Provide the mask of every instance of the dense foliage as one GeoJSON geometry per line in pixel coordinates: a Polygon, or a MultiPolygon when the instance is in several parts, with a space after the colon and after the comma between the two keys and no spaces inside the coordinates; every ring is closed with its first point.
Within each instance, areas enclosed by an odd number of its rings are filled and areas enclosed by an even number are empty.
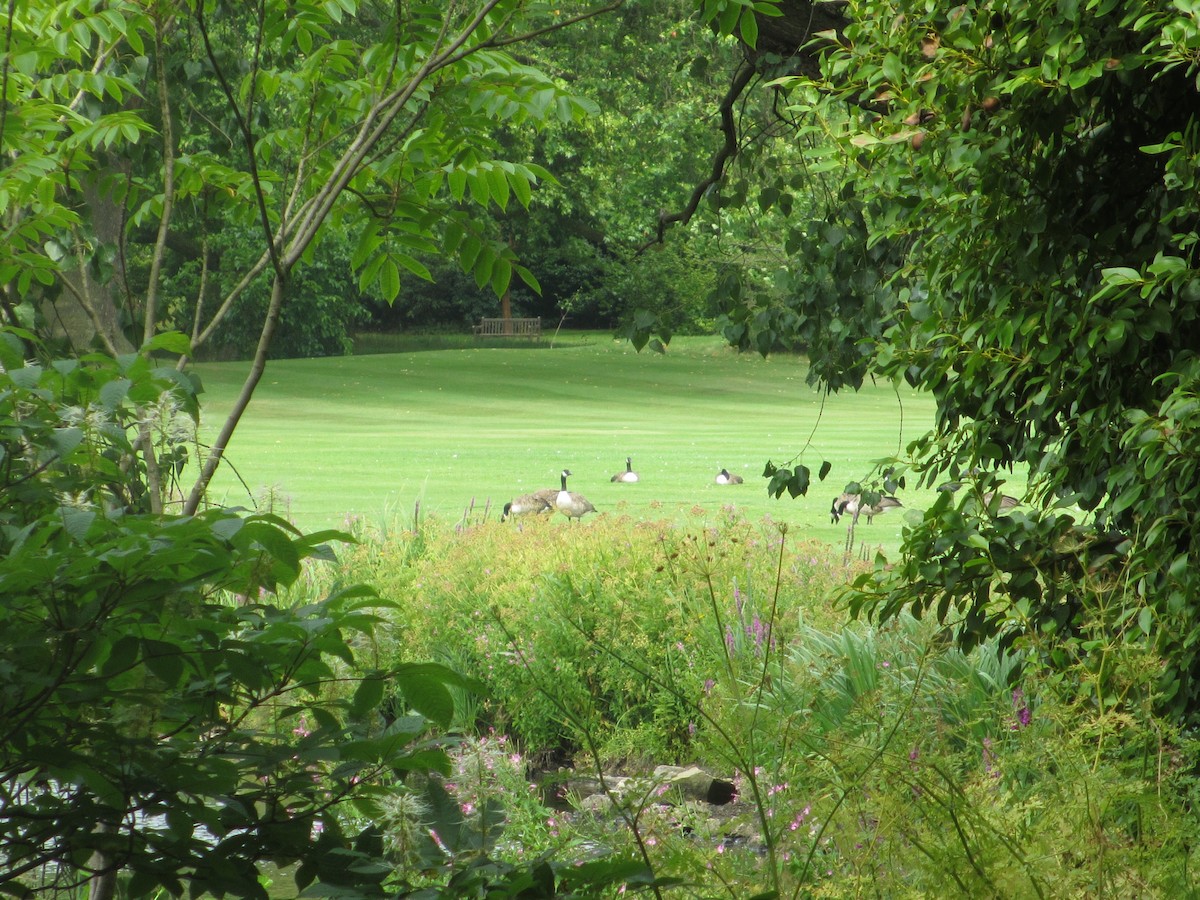
{"type": "MultiPolygon", "coordinates": [[[[1080,686],[1095,690],[1107,676],[1075,663],[1062,673],[1038,666],[1036,652],[1001,652],[993,641],[965,653],[944,639],[938,626],[901,615],[884,627],[845,622],[832,600],[835,585],[852,575],[836,548],[798,540],[779,524],[697,513],[686,524],[642,522],[611,514],[574,528],[557,516],[498,522],[480,516],[451,526],[433,519],[357,530],[362,543],[341,560],[353,577],[369,577],[398,600],[377,636],[383,658],[436,658],[485,682],[479,701],[461,707],[482,737],[457,749],[454,784],[462,802],[502,799],[510,829],[522,838],[500,850],[512,862],[552,846],[565,857],[607,849],[643,855],[665,883],[660,896],[986,896],[1179,895],[1194,891],[1195,821],[1184,809],[1196,797],[1195,744],[1151,717],[1137,717],[1078,700],[1080,686]],[[669,773],[650,774],[663,763],[698,766],[736,785],[737,799],[724,807],[699,802],[669,773]],[[529,763],[541,770],[540,792],[566,787],[569,810],[530,802],[529,763]],[[596,770],[635,776],[605,798],[581,786],[596,770]]],[[[1152,671],[1159,663],[1151,648],[1112,648],[1114,667],[1152,671]]]]}
{"type": "Polygon", "coordinates": [[[193,517],[153,513],[151,491],[170,491],[170,473],[194,434],[196,403],[191,381],[152,363],[154,349],[182,349],[179,336],[163,336],[137,354],[26,362],[31,334],[0,331],[0,636],[0,887],[20,894],[22,884],[71,892],[90,882],[99,896],[109,896],[120,874],[131,897],[166,889],[261,897],[261,860],[300,864],[299,879],[371,891],[383,876],[346,863],[370,848],[360,843],[369,827],[344,811],[390,792],[399,776],[448,768],[446,757],[425,733],[433,722],[448,724],[453,707],[448,685],[460,690],[465,682],[445,669],[414,666],[383,672],[358,659],[386,603],[366,588],[337,588],[294,605],[287,596],[309,560],[330,559],[335,533],[303,535],[276,518],[214,509],[193,517]],[[389,724],[376,711],[386,693],[397,713],[389,724]]]}
{"type": "MultiPolygon", "coordinates": [[[[722,880],[729,891],[933,891],[952,881],[963,894],[1191,893],[1194,749],[1176,726],[1200,722],[1198,398],[1198,15],[1192,4],[1099,0],[937,8],[897,1],[714,0],[628,7],[604,25],[588,20],[620,2],[565,10],[533,0],[442,2],[11,2],[1,15],[0,309],[0,390],[0,888],[113,892],[197,891],[261,897],[260,863],[296,864],[297,882],[348,896],[575,895],[620,889],[722,880]],[[447,536],[434,562],[421,532],[351,562],[407,598],[388,616],[404,639],[381,642],[384,602],[371,591],[308,582],[338,534],[301,535],[279,518],[203,508],[206,487],[279,337],[304,354],[342,346],[359,300],[395,302],[405,282],[444,264],[503,303],[537,312],[537,278],[516,259],[529,249],[545,264],[555,310],[626,325],[636,341],[708,322],[707,291],[724,298],[724,334],[742,348],[807,348],[816,380],[832,390],[881,376],[931,390],[939,405],[936,426],[885,473],[945,490],[908,530],[900,556],[858,579],[849,608],[890,624],[832,633],[807,621],[824,559],[764,574],[742,522],[693,538],[629,529],[637,557],[535,526],[447,536]],[[625,830],[579,837],[612,855],[579,869],[551,865],[558,831],[533,832],[549,856],[531,860],[497,843],[502,813],[431,776],[459,763],[429,731],[483,724],[508,727],[542,754],[587,750],[597,764],[649,752],[725,765],[738,777],[764,855],[686,848],[679,834],[726,835],[682,803],[684,822],[642,798],[619,808],[625,830]],[[185,359],[202,348],[254,356],[243,392],[190,490],[176,482],[195,458],[196,390],[185,359]],[[717,98],[722,143],[707,161],[700,112],[717,98]],[[656,254],[636,255],[672,222],[687,223],[687,238],[656,254]],[[1026,481],[1025,508],[1000,509],[1004,472],[1026,481]],[[53,353],[34,334],[49,328],[93,354],[53,353]],[[557,570],[518,569],[553,535],[557,570]],[[648,209],[695,183],[684,213],[648,209]],[[580,192],[557,188],[537,159],[552,163],[580,192]],[[492,691],[479,707],[468,689],[478,673],[492,691]],[[610,60],[632,48],[639,54],[614,78],[610,60]],[[731,66],[725,93],[704,62],[731,66]],[[537,186],[549,186],[545,211],[530,211],[537,186]],[[677,45],[698,58],[669,69],[677,45]],[[768,78],[770,95],[743,93],[768,78]]],[[[768,467],[774,492],[804,493],[811,475],[802,463],[768,467]]]]}
{"type": "MultiPolygon", "coordinates": [[[[1197,253],[1200,224],[1195,191],[1200,129],[1196,55],[1200,26],[1190,6],[1139,2],[994,4],[937,9],[901,2],[856,2],[842,8],[836,27],[813,35],[807,51],[821,55],[821,76],[787,74],[775,79],[811,173],[838,186],[826,196],[824,223],[795,215],[793,227],[836,249],[794,258],[796,298],[781,305],[758,304],[731,291],[732,340],[766,350],[788,340],[805,339],[814,355],[814,375],[830,388],[859,384],[868,374],[931,390],[939,405],[936,426],[904,459],[921,483],[945,492],[906,536],[903,554],[860,583],[851,607],[887,619],[905,608],[953,625],[966,646],[990,636],[1065,636],[1053,653],[1093,657],[1100,644],[1075,639],[1094,628],[1119,641],[1152,641],[1169,661],[1150,691],[1159,705],[1191,721],[1200,716],[1200,664],[1195,631],[1200,490],[1197,486],[1197,253]],[[1034,510],[1000,514],[983,501],[1011,472],[1034,510]],[[831,252],[843,267],[845,294],[817,287],[831,252]]],[[[772,490],[803,489],[810,473],[804,464],[773,472],[772,490]]],[[[758,202],[775,205],[784,195],[780,178],[769,171],[758,202]]],[[[808,246],[802,233],[791,239],[797,252],[808,246]]],[[[797,6],[780,4],[794,21],[797,6]]]]}

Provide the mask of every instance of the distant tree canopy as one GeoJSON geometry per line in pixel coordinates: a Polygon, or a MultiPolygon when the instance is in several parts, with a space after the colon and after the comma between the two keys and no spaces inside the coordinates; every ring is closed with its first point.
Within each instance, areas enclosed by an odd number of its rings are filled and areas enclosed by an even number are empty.
{"type": "MultiPolygon", "coordinates": [[[[910,447],[907,461],[920,484],[945,488],[920,522],[906,530],[902,555],[859,584],[851,609],[886,618],[905,608],[953,624],[964,644],[995,635],[1098,659],[1117,641],[1153,642],[1167,666],[1129,690],[1191,721],[1200,720],[1200,574],[1200,431],[1200,294],[1198,173],[1200,169],[1200,27],[1195,10],[1176,4],[1141,2],[988,4],[933,8],[903,2],[787,3],[759,9],[755,27],[707,2],[718,28],[742,38],[747,57],[803,151],[806,177],[830,187],[822,203],[789,212],[780,204],[803,183],[765,165],[735,202],[781,213],[788,256],[776,283],[795,285],[787,296],[766,297],[741,278],[726,284],[727,335],[740,346],[766,350],[803,343],[813,355],[813,379],[828,388],[859,385],[865,377],[895,379],[932,392],[938,403],[935,427],[910,447]],[[1012,470],[1027,476],[1030,510],[998,514],[980,501],[1012,470]]],[[[774,470],[773,491],[807,488],[810,472],[802,460],[774,470]]],[[[740,146],[742,172],[753,171],[755,147],[740,146]]]]}

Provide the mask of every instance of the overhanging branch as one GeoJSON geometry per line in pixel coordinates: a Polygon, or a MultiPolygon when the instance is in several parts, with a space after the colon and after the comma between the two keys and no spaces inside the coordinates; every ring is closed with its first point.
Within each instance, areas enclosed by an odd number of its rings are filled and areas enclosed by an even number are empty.
{"type": "Polygon", "coordinates": [[[682,210],[671,213],[664,212],[660,214],[655,237],[637,248],[636,254],[640,255],[652,245],[663,242],[667,226],[676,223],[688,223],[696,212],[703,197],[711,187],[722,180],[727,163],[738,153],[738,134],[734,113],[734,105],[756,74],[754,67],[748,63],[742,63],[735,73],[730,85],[719,106],[721,132],[725,140],[714,156],[709,176],[696,185],[686,205],[682,210]]]}

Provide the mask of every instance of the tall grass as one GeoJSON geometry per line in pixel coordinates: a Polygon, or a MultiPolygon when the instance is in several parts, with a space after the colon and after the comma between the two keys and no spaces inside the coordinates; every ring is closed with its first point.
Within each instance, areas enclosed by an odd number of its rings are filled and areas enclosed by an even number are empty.
{"type": "MultiPolygon", "coordinates": [[[[1197,798],[1195,743],[1135,710],[1107,708],[1089,701],[1086,685],[1099,677],[1083,668],[1045,675],[1032,655],[1000,653],[988,646],[967,656],[952,648],[936,628],[908,618],[883,627],[844,622],[833,598],[850,573],[836,548],[796,538],[788,527],[728,514],[717,522],[700,515],[682,522],[611,516],[583,528],[538,519],[457,527],[430,518],[416,531],[362,532],[362,543],[342,560],[346,575],[371,581],[397,606],[388,631],[375,636],[385,658],[447,660],[487,686],[466,727],[490,741],[503,734],[522,760],[646,774],[655,763],[697,763],[740,788],[734,816],[712,811],[649,777],[611,798],[606,812],[569,815],[530,804],[525,793],[514,803],[507,852],[527,857],[538,850],[641,856],[660,874],[681,880],[680,896],[902,896],[1065,897],[1185,896],[1194,891],[1197,822],[1186,810],[1197,798]]],[[[1136,669],[1153,663],[1149,656],[1121,662],[1136,669]]]]}

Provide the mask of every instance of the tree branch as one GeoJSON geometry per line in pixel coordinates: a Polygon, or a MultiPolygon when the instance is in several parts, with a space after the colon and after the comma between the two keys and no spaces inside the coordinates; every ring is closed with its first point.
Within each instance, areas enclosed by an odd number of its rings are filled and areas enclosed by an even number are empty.
{"type": "Polygon", "coordinates": [[[721,126],[724,142],[713,157],[712,166],[709,176],[696,185],[686,205],[682,210],[672,213],[663,212],[659,214],[656,236],[636,249],[636,255],[641,255],[651,246],[663,242],[666,228],[669,224],[690,222],[704,196],[711,187],[722,180],[727,163],[737,154],[739,148],[737,127],[734,117],[734,105],[757,73],[753,66],[743,62],[735,73],[729,88],[719,106],[721,126]]]}
{"type": "Polygon", "coordinates": [[[157,305],[161,280],[161,272],[175,199],[175,169],[174,126],[168,91],[165,59],[164,24],[161,15],[155,18],[156,70],[162,126],[163,168],[163,206],[156,239],[153,250],[146,294],[143,335],[143,343],[148,342],[154,335],[157,322],[157,305]]]}

